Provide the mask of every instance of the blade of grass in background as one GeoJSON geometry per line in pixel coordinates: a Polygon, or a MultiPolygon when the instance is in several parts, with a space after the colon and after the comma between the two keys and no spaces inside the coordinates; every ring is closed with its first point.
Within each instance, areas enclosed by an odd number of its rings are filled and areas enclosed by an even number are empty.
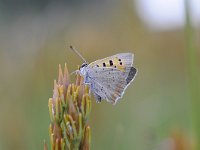
{"type": "Polygon", "coordinates": [[[188,63],[188,66],[189,84],[191,103],[192,118],[193,122],[194,132],[197,139],[196,148],[198,150],[200,149],[200,116],[199,118],[200,110],[199,108],[200,104],[200,99],[199,90],[200,92],[198,85],[199,87],[198,76],[198,68],[197,63],[198,65],[197,56],[197,49],[195,48],[195,44],[194,31],[191,24],[190,6],[190,2],[189,0],[185,0],[185,13],[186,23],[185,27],[186,35],[186,55],[188,63]]]}

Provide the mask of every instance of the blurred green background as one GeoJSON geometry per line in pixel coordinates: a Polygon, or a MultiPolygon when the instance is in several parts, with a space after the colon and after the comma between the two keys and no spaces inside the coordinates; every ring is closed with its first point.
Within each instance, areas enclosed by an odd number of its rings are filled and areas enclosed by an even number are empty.
{"type": "Polygon", "coordinates": [[[200,127],[199,119],[200,111],[198,107],[200,103],[198,98],[199,71],[199,67],[200,45],[200,2],[196,0],[191,1],[189,16],[187,21],[187,7],[183,0],[168,1],[144,0],[74,0],[57,1],[49,0],[0,0],[0,66],[1,70],[0,77],[0,150],[30,150],[43,149],[44,138],[49,145],[48,129],[50,121],[48,110],[48,99],[52,96],[53,80],[57,78],[58,64],[62,65],[66,62],[71,73],[83,62],[69,49],[69,45],[76,47],[89,62],[121,52],[131,52],[135,54],[134,66],[139,70],[134,82],[130,85],[121,101],[115,107],[104,101],[98,105],[93,99],[90,121],[92,132],[92,149],[99,150],[119,150],[123,149],[146,150],[184,150],[180,148],[175,148],[177,144],[184,145],[189,150],[197,144],[200,127]]]}

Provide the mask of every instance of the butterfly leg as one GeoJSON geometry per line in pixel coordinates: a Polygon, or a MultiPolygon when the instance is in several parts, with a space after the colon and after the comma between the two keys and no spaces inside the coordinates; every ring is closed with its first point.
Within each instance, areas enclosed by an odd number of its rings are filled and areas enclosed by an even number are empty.
{"type": "Polygon", "coordinates": [[[79,70],[76,70],[72,72],[71,71],[70,75],[77,74],[79,73],[79,70]]]}
{"type": "Polygon", "coordinates": [[[97,94],[96,93],[94,90],[93,84],[90,84],[91,89],[95,99],[97,103],[100,103],[102,99],[102,97],[97,94]]]}
{"type": "Polygon", "coordinates": [[[100,96],[94,93],[94,97],[95,97],[97,103],[100,103],[102,99],[100,96]]]}
{"type": "Polygon", "coordinates": [[[95,84],[99,85],[97,82],[95,83],[93,82],[96,80],[92,79],[90,76],[89,77],[87,73],[84,79],[84,84],[88,84],[89,85],[92,92],[94,96],[94,98],[95,98],[97,103],[100,103],[102,99],[102,97],[101,96],[97,94],[97,90],[98,90],[96,86],[95,88],[95,84]]]}

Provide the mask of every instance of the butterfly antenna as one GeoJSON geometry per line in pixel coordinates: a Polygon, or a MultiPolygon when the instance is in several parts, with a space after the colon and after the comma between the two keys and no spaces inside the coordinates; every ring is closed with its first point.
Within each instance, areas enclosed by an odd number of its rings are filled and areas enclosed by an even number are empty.
{"type": "Polygon", "coordinates": [[[76,53],[86,64],[87,61],[86,60],[76,49],[71,46],[70,45],[70,49],[76,53]]]}

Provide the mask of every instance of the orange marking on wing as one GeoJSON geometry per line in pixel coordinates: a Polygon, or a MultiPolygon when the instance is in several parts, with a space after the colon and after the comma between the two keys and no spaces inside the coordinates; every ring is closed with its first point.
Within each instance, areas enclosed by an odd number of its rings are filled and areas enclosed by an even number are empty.
{"type": "Polygon", "coordinates": [[[127,57],[130,59],[133,58],[131,57],[133,56],[128,53],[120,53],[122,54],[118,54],[102,59],[101,59],[91,63],[90,66],[93,67],[98,67],[96,66],[103,67],[111,67],[116,68],[122,71],[125,71],[125,68],[127,64],[127,60],[124,60],[128,58],[127,57]],[[102,64],[105,63],[105,65],[102,64]],[[130,56],[131,58],[129,58],[130,56]]]}

